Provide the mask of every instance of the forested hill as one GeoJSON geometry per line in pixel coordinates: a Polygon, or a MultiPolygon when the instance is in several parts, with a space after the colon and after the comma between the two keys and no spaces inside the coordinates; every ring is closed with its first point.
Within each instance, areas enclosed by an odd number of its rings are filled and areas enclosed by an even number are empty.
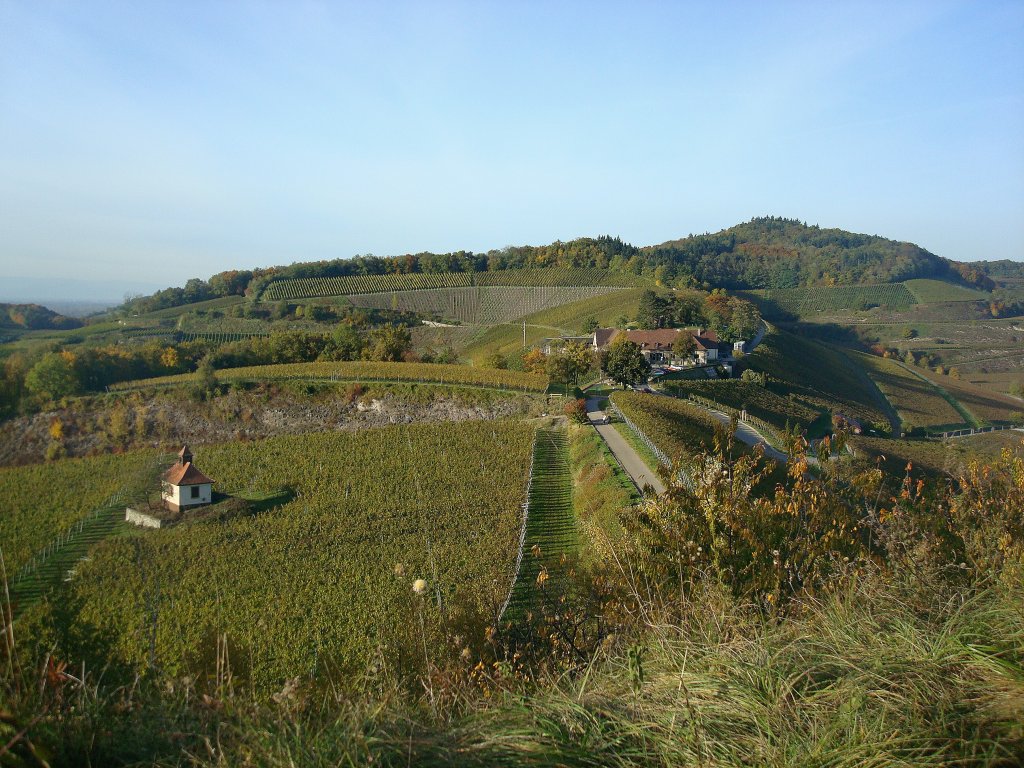
{"type": "Polygon", "coordinates": [[[7,329],[26,329],[30,330],[47,329],[67,329],[80,327],[84,324],[80,320],[66,317],[38,304],[14,304],[0,303],[0,328],[7,329]]]}
{"type": "Polygon", "coordinates": [[[260,296],[267,285],[275,280],[395,274],[480,272],[551,267],[604,269],[652,277],[663,285],[717,287],[732,289],[780,288],[813,285],[897,282],[913,278],[928,277],[952,279],[988,290],[993,286],[982,266],[952,262],[912,244],[879,237],[807,225],[795,219],[760,217],[717,233],[697,235],[642,248],[610,236],[588,237],[538,246],[510,246],[481,253],[465,251],[438,254],[428,252],[382,257],[370,255],[247,270],[222,272],[205,280],[193,278],[182,288],[168,288],[151,296],[133,299],[122,308],[130,313],[139,313],[231,295],[260,296]]]}
{"type": "Polygon", "coordinates": [[[985,283],[984,273],[937,256],[911,243],[894,241],[878,236],[853,233],[838,229],[825,229],[796,220],[776,217],[761,217],[713,234],[694,235],[643,249],[644,259],[667,267],[676,273],[690,273],[697,282],[729,288],[784,288],[812,284],[888,283],[923,277],[952,278],[975,284],[985,283]]]}

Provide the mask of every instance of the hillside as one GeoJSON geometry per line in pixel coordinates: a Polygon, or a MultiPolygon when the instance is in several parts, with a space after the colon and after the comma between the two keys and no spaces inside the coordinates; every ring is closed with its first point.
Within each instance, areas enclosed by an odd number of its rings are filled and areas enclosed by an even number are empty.
{"type": "Polygon", "coordinates": [[[363,256],[221,272],[205,280],[193,278],[182,287],[173,287],[130,300],[120,308],[122,314],[133,315],[230,296],[246,296],[271,300],[477,285],[535,286],[556,285],[636,285],[638,277],[668,285],[704,284],[732,289],[775,289],[814,285],[884,284],[923,278],[951,280],[991,291],[994,285],[989,275],[1012,276],[1019,273],[1013,262],[982,262],[966,264],[950,261],[911,243],[814,225],[780,217],[758,217],[713,234],[694,235],[640,248],[613,236],[584,237],[537,246],[510,246],[481,253],[462,251],[439,253],[424,252],[390,256],[363,256]],[[565,270],[580,276],[579,270],[606,270],[605,276],[591,274],[581,282],[566,282],[565,270]],[[608,273],[621,276],[621,280],[607,278],[608,273]]]}
{"type": "Polygon", "coordinates": [[[915,278],[960,276],[953,263],[910,243],[897,241],[874,235],[859,234],[833,228],[825,229],[796,220],[776,217],[762,217],[710,234],[695,235],[644,248],[646,262],[689,274],[698,282],[735,289],[774,288],[793,288],[804,285],[893,283],[915,278]]]}
{"type": "Polygon", "coordinates": [[[51,329],[58,330],[78,328],[83,325],[82,321],[64,316],[55,312],[44,306],[36,304],[18,304],[0,303],[0,329],[35,330],[51,329]]]}

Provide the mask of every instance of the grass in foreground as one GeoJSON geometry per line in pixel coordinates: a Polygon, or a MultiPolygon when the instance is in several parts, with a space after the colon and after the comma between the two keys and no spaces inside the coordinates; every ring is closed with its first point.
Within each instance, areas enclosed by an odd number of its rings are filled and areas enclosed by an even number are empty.
{"type": "MultiPolygon", "coordinates": [[[[1024,752],[1024,620],[1013,593],[995,586],[969,595],[965,600],[923,600],[921,594],[881,579],[866,578],[823,598],[800,600],[790,617],[779,622],[710,588],[697,593],[643,631],[599,655],[580,675],[541,680],[528,695],[504,694],[488,676],[489,697],[467,690],[437,710],[410,707],[395,689],[377,684],[357,698],[311,695],[300,687],[283,691],[277,702],[261,705],[225,690],[203,703],[187,683],[155,695],[148,685],[96,697],[95,689],[64,682],[63,695],[75,706],[68,718],[32,729],[35,743],[55,749],[55,764],[221,766],[240,762],[258,766],[412,765],[543,766],[1013,766],[1024,752]]],[[[12,726],[0,724],[0,735],[10,738],[12,726]]]]}

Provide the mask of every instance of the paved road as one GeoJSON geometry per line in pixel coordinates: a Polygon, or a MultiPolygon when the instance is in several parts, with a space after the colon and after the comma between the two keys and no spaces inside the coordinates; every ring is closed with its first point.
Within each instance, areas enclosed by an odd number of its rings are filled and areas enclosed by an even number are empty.
{"type": "Polygon", "coordinates": [[[627,442],[613,425],[598,423],[604,419],[605,413],[599,409],[599,398],[588,398],[586,402],[588,414],[593,425],[638,488],[642,489],[648,484],[652,486],[658,495],[664,494],[666,487],[658,476],[649,469],[644,461],[631,445],[627,442]]]}

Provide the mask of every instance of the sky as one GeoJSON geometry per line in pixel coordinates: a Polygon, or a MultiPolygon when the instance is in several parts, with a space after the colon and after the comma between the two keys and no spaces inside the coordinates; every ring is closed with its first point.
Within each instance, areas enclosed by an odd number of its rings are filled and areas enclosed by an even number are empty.
{"type": "Polygon", "coordinates": [[[777,215],[916,243],[941,256],[959,260],[1024,258],[1024,0],[973,2],[482,2],[124,2],[0,0],[0,294],[52,284],[68,295],[85,287],[117,299],[124,292],[164,287],[225,270],[369,254],[489,249],[609,234],[641,246],[725,228],[759,215],[777,215]]]}

